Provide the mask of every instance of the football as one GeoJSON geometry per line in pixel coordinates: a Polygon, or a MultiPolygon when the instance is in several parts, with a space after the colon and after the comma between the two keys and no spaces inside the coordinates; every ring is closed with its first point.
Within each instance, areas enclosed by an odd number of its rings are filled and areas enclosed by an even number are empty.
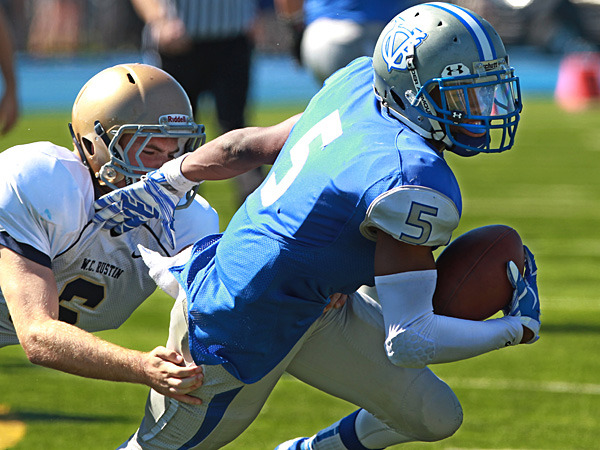
{"type": "Polygon", "coordinates": [[[471,230],[452,241],[442,252],[436,260],[438,275],[436,288],[433,301],[434,312],[441,315],[473,320],[484,320],[492,316],[509,304],[512,297],[513,289],[507,277],[507,263],[511,260],[515,262],[519,269],[523,274],[525,259],[522,241],[517,231],[507,225],[490,225],[471,230]]]}

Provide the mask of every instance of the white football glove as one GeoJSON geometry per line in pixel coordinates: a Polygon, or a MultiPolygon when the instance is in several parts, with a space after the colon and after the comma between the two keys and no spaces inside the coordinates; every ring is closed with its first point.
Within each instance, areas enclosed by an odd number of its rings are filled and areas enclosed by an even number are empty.
{"type": "Polygon", "coordinates": [[[507,271],[509,280],[514,289],[513,297],[510,303],[504,312],[506,315],[519,317],[521,324],[529,329],[533,332],[534,336],[527,344],[535,343],[539,338],[539,332],[541,324],[540,317],[540,306],[537,283],[537,268],[533,253],[524,245],[525,255],[525,274],[524,278],[520,273],[516,265],[513,261],[508,262],[507,271]]]}
{"type": "Polygon", "coordinates": [[[187,179],[181,172],[181,164],[186,155],[166,163],[159,169],[142,176],[140,180],[126,187],[112,191],[98,199],[94,204],[96,211],[93,219],[94,223],[103,224],[103,228],[112,230],[119,234],[126,232],[147,222],[152,219],[160,219],[167,241],[171,248],[175,249],[174,212],[176,207],[183,196],[198,184],[187,179]]]}

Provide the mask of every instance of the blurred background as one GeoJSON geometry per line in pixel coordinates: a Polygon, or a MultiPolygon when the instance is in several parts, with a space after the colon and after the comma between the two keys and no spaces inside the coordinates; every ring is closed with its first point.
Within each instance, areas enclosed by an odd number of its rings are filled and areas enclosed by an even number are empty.
{"type": "MultiPolygon", "coordinates": [[[[9,30],[14,40],[14,62],[19,103],[23,113],[45,110],[70,109],[79,90],[91,76],[106,67],[125,62],[143,62],[141,43],[144,25],[128,0],[0,0],[0,7],[4,8],[9,24],[9,30]]],[[[272,1],[261,0],[256,22],[253,28],[254,43],[252,83],[250,97],[254,101],[281,101],[287,103],[306,101],[315,93],[319,86],[306,71],[295,65],[288,52],[290,45],[290,34],[285,25],[277,19],[272,1]]],[[[0,92],[5,88],[0,78],[0,92]]]]}
{"type": "MultiPolygon", "coordinates": [[[[144,24],[129,1],[121,0],[1,0],[0,5],[6,12],[14,41],[17,93],[21,112],[64,109],[68,111],[81,86],[96,72],[113,64],[143,60],[141,48],[144,24]]],[[[600,0],[459,0],[451,3],[463,5],[487,18],[503,37],[526,94],[553,95],[558,81],[560,64],[572,53],[595,53],[600,43],[600,0]]],[[[293,34],[288,24],[278,18],[272,0],[260,0],[253,30],[254,49],[249,96],[249,108],[264,103],[305,104],[316,91],[320,83],[292,58],[293,34]]],[[[585,83],[597,83],[598,60],[570,63],[571,70],[584,72],[585,83]]],[[[587,97],[595,97],[599,88],[588,85],[587,97]]]]}

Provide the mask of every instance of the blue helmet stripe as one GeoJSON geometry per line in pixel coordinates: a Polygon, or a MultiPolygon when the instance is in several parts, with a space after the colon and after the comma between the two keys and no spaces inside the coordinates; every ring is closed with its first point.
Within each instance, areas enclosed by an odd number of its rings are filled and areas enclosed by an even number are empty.
{"type": "Polygon", "coordinates": [[[493,60],[497,58],[496,52],[495,48],[487,31],[481,22],[473,15],[469,11],[455,5],[444,3],[428,3],[432,6],[443,10],[453,15],[462,23],[472,36],[479,53],[480,61],[486,61],[493,60]]]}

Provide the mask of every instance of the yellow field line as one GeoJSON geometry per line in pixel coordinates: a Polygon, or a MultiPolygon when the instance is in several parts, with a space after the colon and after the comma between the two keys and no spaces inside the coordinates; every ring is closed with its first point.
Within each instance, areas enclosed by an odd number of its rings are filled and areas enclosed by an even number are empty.
{"type": "Polygon", "coordinates": [[[17,420],[7,419],[3,416],[8,416],[10,409],[8,406],[0,404],[0,450],[8,449],[12,447],[17,443],[22,440],[26,433],[26,424],[17,420]]]}

